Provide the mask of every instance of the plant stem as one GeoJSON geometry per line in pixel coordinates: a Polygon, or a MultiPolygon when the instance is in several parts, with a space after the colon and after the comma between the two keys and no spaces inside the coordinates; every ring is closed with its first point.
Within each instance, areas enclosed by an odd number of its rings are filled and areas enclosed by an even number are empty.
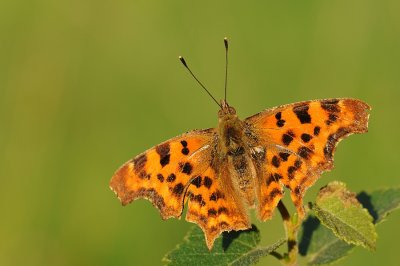
{"type": "Polygon", "coordinates": [[[280,261],[283,261],[284,260],[284,256],[278,252],[274,251],[270,253],[270,255],[276,258],[280,261]]]}
{"type": "Polygon", "coordinates": [[[287,252],[281,261],[285,265],[289,266],[293,266],[297,265],[297,256],[298,252],[297,237],[298,230],[301,223],[301,219],[299,219],[297,213],[292,216],[291,217],[286,207],[282,201],[280,201],[277,206],[283,220],[286,234],[287,238],[288,251],[287,252]]]}

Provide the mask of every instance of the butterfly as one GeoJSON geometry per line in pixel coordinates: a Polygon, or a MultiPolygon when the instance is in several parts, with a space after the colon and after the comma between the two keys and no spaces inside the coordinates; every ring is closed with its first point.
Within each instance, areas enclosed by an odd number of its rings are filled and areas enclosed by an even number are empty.
{"type": "MultiPolygon", "coordinates": [[[[112,177],[110,186],[124,206],[139,198],[145,198],[158,208],[163,219],[180,218],[185,205],[187,205],[186,221],[198,224],[204,232],[207,246],[210,250],[216,238],[224,231],[251,229],[248,209],[255,208],[260,221],[269,220],[283,195],[285,186],[290,192],[290,196],[300,217],[304,217],[303,197],[306,190],[313,185],[323,172],[333,168],[333,157],[337,143],[344,138],[354,133],[363,133],[368,131],[369,105],[360,100],[347,98],[334,98],[321,100],[305,101],[267,109],[243,120],[239,119],[235,109],[225,99],[221,100],[217,127],[203,130],[193,130],[166,141],[138,155],[121,166],[112,177]]],[[[182,62],[194,76],[182,57],[182,62]]],[[[225,38],[225,46],[227,52],[227,42],[225,38]]]]}

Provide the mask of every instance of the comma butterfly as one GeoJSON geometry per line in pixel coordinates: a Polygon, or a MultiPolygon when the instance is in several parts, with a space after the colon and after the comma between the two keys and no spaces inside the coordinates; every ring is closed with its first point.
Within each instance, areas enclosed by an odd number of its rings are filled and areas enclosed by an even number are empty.
{"type": "MultiPolygon", "coordinates": [[[[140,154],[120,167],[111,179],[110,186],[124,206],[138,198],[148,199],[160,212],[163,219],[173,217],[180,218],[186,203],[188,208],[186,220],[198,224],[204,232],[208,249],[212,248],[215,239],[224,231],[249,229],[251,225],[247,209],[255,208],[259,218],[263,221],[270,219],[274,210],[284,194],[284,187],[289,188],[291,198],[300,216],[304,217],[303,200],[304,193],[318,179],[322,172],[333,169],[333,156],[337,143],[342,139],[354,133],[367,133],[370,106],[359,100],[346,98],[305,101],[267,109],[243,120],[239,119],[234,108],[227,103],[225,86],[225,99],[218,104],[221,108],[218,113],[219,122],[217,128],[191,131],[166,141],[140,154]]],[[[184,59],[180,57],[183,64],[204,89],[205,88],[189,69],[184,59]]],[[[228,43],[225,37],[226,56],[228,49],[228,43]]]]}

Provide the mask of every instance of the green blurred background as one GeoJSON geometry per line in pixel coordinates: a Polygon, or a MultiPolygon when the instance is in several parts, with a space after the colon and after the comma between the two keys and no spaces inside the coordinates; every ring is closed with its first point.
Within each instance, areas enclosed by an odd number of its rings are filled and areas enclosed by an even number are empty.
{"type": "MultiPolygon", "coordinates": [[[[159,265],[164,254],[180,242],[191,224],[181,220],[162,221],[156,209],[143,199],[123,208],[107,185],[112,174],[122,163],[153,145],[190,129],[214,127],[217,123],[217,107],[188,74],[176,58],[183,54],[190,65],[218,99],[223,96],[224,64],[223,36],[230,37],[229,101],[243,118],[269,107],[303,100],[334,97],[354,97],[367,101],[372,107],[369,134],[352,136],[339,145],[335,158],[336,170],[325,174],[308,193],[306,200],[313,200],[319,188],[335,178],[345,182],[354,191],[399,185],[399,153],[400,43],[400,2],[396,0],[316,1],[250,1],[243,3],[228,1],[122,1],[99,0],[95,1],[1,0],[0,5],[0,199],[2,214],[0,220],[0,265],[159,265]]],[[[393,213],[386,222],[378,227],[379,237],[375,254],[359,248],[339,265],[399,265],[400,256],[394,252],[400,238],[400,213],[393,213]]],[[[263,244],[272,243],[284,234],[278,214],[272,221],[263,223],[254,220],[261,231],[263,244]]],[[[260,264],[279,265],[273,258],[265,258],[260,264]]]]}

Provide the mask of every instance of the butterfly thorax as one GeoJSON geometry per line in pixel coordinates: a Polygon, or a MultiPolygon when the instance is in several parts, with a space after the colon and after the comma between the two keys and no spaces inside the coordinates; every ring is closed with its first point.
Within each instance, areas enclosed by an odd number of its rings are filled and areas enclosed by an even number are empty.
{"type": "Polygon", "coordinates": [[[246,142],[245,129],[245,123],[239,119],[234,108],[228,105],[225,101],[221,101],[222,108],[219,112],[219,123],[218,127],[219,143],[219,157],[222,164],[228,163],[229,175],[235,188],[247,199],[247,203],[252,207],[254,204],[254,184],[255,170],[251,161],[249,148],[246,142]]]}
{"type": "Polygon", "coordinates": [[[223,99],[221,102],[222,109],[218,112],[219,120],[218,131],[221,151],[224,155],[231,156],[238,156],[244,154],[244,148],[245,144],[243,141],[243,123],[236,114],[236,110],[228,105],[223,99]]]}

